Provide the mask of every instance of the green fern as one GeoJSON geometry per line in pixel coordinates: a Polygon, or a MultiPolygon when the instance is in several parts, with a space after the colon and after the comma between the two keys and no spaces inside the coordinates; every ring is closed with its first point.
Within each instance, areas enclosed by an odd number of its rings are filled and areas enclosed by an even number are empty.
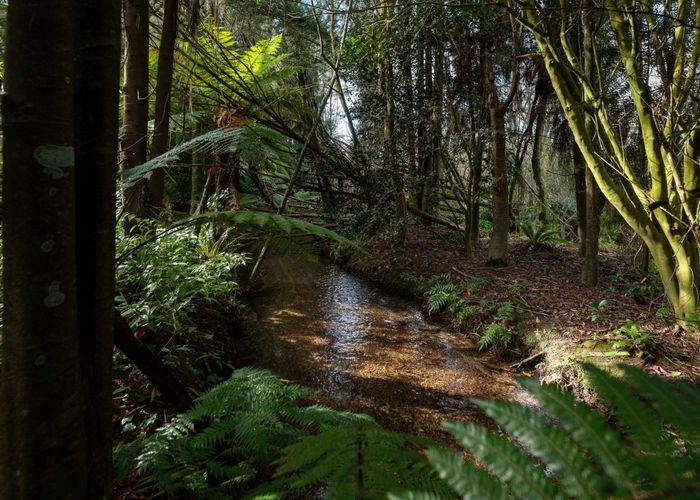
{"type": "Polygon", "coordinates": [[[434,313],[447,311],[452,312],[458,308],[462,301],[456,285],[452,283],[439,283],[432,286],[425,294],[427,301],[427,308],[430,315],[434,313]]]}
{"type": "MultiPolygon", "coordinates": [[[[521,379],[520,384],[540,401],[539,412],[510,402],[474,400],[476,404],[510,434],[512,442],[473,423],[450,423],[444,425],[462,445],[479,459],[486,470],[476,469],[458,456],[435,450],[428,452],[432,464],[451,488],[463,498],[495,498],[507,495],[519,498],[627,498],[634,497],[665,498],[696,498],[700,494],[699,435],[697,423],[700,388],[686,384],[670,385],[638,368],[620,367],[623,377],[616,377],[592,365],[585,365],[584,369],[593,389],[612,410],[616,423],[609,424],[587,405],[575,402],[571,394],[531,379],[521,379]],[[540,464],[545,465],[549,473],[545,475],[540,464]],[[496,480],[500,481],[503,491],[497,489],[496,480]]],[[[396,498],[421,498],[420,494],[396,496],[396,498]]]]}
{"type": "Polygon", "coordinates": [[[560,237],[559,228],[552,225],[540,225],[528,220],[524,220],[518,225],[523,234],[527,237],[530,243],[534,247],[540,247],[557,241],[560,237]]]}
{"type": "MultiPolygon", "coordinates": [[[[167,424],[158,429],[155,434],[128,447],[115,450],[116,461],[123,469],[124,457],[134,457],[133,464],[141,477],[142,487],[170,495],[185,491],[208,498],[219,496],[224,498],[259,477],[259,471],[265,468],[284,448],[309,432],[286,422],[286,415],[294,411],[295,402],[310,395],[310,390],[279,378],[267,371],[242,367],[231,378],[201,396],[191,410],[174,418],[167,424]]],[[[307,423],[299,416],[300,423],[313,427],[321,418],[309,419],[307,423]]]]}
{"type": "Polygon", "coordinates": [[[114,457],[119,481],[133,465],[139,476],[141,486],[147,493],[200,498],[229,498],[246,495],[273,498],[291,490],[302,494],[310,488],[323,487],[328,498],[345,498],[354,495],[364,498],[382,498],[388,490],[416,488],[447,492],[446,487],[429,467],[422,453],[428,442],[419,438],[385,431],[369,416],[340,411],[318,405],[304,406],[298,404],[311,394],[311,390],[284,380],[265,370],[241,368],[230,379],[200,396],[191,410],[177,416],[151,436],[116,449],[114,457]],[[273,465],[279,465],[273,478],[273,465]]]}
{"type": "Polygon", "coordinates": [[[290,484],[290,488],[299,490],[323,484],[326,498],[384,498],[386,491],[411,488],[429,488],[433,493],[446,492],[445,486],[429,468],[422,452],[426,444],[425,440],[412,436],[387,431],[374,424],[365,424],[352,426],[337,427],[317,435],[308,436],[285,449],[279,462],[278,475],[290,475],[295,478],[290,484]]]}
{"type": "Polygon", "coordinates": [[[503,325],[497,323],[493,323],[487,327],[487,328],[483,335],[479,339],[479,350],[491,349],[500,350],[506,350],[511,344],[513,339],[513,335],[511,331],[503,325]]]}

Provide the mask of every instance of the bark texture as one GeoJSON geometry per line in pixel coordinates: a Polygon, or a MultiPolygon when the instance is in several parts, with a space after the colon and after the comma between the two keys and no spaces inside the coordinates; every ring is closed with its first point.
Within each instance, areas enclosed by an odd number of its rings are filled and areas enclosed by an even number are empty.
{"type": "MultiPolygon", "coordinates": [[[[144,163],[147,158],[149,83],[149,7],[148,0],[124,0],[125,55],[124,74],[124,113],[121,148],[121,169],[126,170],[144,163]]],[[[139,218],[146,217],[149,203],[148,183],[142,181],[125,190],[123,194],[123,202],[126,213],[139,218]]],[[[124,227],[128,234],[131,230],[134,224],[127,220],[124,227]]]]}
{"type": "Polygon", "coordinates": [[[118,165],[119,87],[121,49],[121,0],[92,0],[79,6],[76,12],[78,23],[75,52],[75,138],[76,226],[78,333],[81,373],[85,406],[87,498],[110,498],[112,472],[111,466],[113,313],[114,309],[115,207],[116,178],[118,165]]]}
{"type": "MultiPolygon", "coordinates": [[[[168,151],[170,140],[170,124],[172,87],[175,45],[177,39],[179,0],[163,0],[163,24],[159,48],[157,76],[155,95],[155,120],[153,138],[151,148],[151,157],[157,157],[168,151]]],[[[153,172],[148,184],[152,208],[163,208],[164,194],[165,178],[163,169],[158,169],[153,172]]]]}
{"type": "Polygon", "coordinates": [[[74,6],[72,0],[26,2],[17,0],[9,4],[5,79],[2,111],[4,142],[3,192],[4,320],[2,376],[0,380],[0,498],[67,498],[84,496],[85,466],[82,402],[77,330],[75,268],[74,156],[73,139],[73,100],[74,6]]]}

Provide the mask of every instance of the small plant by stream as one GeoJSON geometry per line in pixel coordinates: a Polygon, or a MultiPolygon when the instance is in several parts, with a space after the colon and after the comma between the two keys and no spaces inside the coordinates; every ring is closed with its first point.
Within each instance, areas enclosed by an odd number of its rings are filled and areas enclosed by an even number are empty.
{"type": "Polygon", "coordinates": [[[475,300],[481,287],[485,284],[486,279],[473,277],[467,279],[461,287],[454,283],[450,275],[439,275],[432,278],[432,285],[425,294],[427,311],[431,315],[438,313],[447,314],[455,325],[462,330],[477,330],[479,334],[479,350],[491,350],[501,353],[514,346],[516,336],[513,328],[518,312],[516,305],[510,301],[506,301],[500,304],[493,304],[486,300],[475,300]]]}

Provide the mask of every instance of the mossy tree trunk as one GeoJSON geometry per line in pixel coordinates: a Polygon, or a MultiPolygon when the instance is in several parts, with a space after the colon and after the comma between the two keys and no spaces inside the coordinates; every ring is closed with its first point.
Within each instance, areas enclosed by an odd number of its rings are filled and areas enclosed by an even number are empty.
{"type": "Polygon", "coordinates": [[[523,1],[522,19],[533,32],[557,96],[588,168],[605,197],[646,244],[656,264],[668,298],[680,323],[687,325],[685,318],[696,317],[699,303],[700,249],[697,196],[700,191],[700,164],[698,160],[698,138],[688,117],[689,96],[695,87],[700,49],[700,37],[697,29],[692,30],[687,26],[700,25],[700,3],[696,2],[692,13],[690,1],[673,2],[675,16],[659,24],[649,1],[641,3],[649,8],[640,9],[633,1],[608,2],[604,11],[614,39],[641,132],[649,184],[644,183],[634,169],[624,151],[622,139],[611,121],[604,99],[604,89],[589,80],[582,68],[583,64],[568,40],[570,22],[565,19],[549,23],[543,22],[555,13],[540,10],[534,0],[523,1]],[[663,94],[651,99],[649,72],[642,69],[640,47],[636,37],[644,23],[654,30],[662,30],[671,42],[672,52],[652,40],[651,50],[655,51],[654,71],[658,74],[663,94]],[[552,33],[551,26],[561,26],[560,33],[552,33]]]}

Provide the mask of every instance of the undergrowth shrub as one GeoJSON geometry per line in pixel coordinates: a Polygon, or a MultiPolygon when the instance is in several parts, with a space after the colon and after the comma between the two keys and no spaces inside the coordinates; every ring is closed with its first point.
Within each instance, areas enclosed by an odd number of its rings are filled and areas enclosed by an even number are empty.
{"type": "Polygon", "coordinates": [[[198,303],[216,301],[234,301],[239,288],[235,278],[235,270],[246,262],[244,253],[224,251],[217,242],[195,236],[188,231],[167,233],[152,242],[145,244],[137,237],[125,237],[117,240],[118,254],[123,254],[131,249],[137,248],[118,264],[116,273],[117,285],[117,304],[123,315],[129,319],[133,329],[146,328],[150,330],[183,333],[195,331],[190,321],[198,303]]]}
{"type": "MultiPolygon", "coordinates": [[[[594,390],[613,415],[614,421],[610,423],[586,404],[576,402],[571,394],[551,385],[542,385],[535,379],[521,379],[519,383],[539,401],[540,407],[534,409],[511,402],[474,400],[502,429],[510,434],[511,439],[473,423],[447,423],[443,426],[482,464],[483,468],[462,460],[461,454],[430,448],[428,455],[433,466],[458,497],[470,499],[529,498],[697,498],[700,488],[700,427],[696,424],[700,411],[700,389],[683,381],[672,386],[659,378],[632,366],[620,366],[617,370],[622,375],[614,376],[592,365],[585,365],[584,370],[594,390]]],[[[415,492],[392,495],[393,499],[434,498],[424,493],[415,492]]]]}

